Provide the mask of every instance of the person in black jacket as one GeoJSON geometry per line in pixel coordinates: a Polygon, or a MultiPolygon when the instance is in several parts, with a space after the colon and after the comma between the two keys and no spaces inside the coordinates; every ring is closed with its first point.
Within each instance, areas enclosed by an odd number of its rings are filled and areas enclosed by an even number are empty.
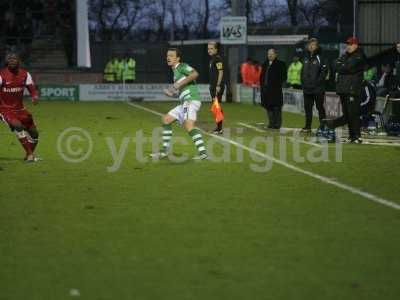
{"type": "Polygon", "coordinates": [[[287,78],[286,65],[284,62],[277,59],[278,54],[276,49],[270,48],[267,53],[267,59],[262,66],[260,79],[261,95],[261,104],[267,111],[269,122],[268,128],[273,129],[278,129],[281,127],[282,119],[281,114],[283,103],[283,98],[282,87],[287,78]]]}
{"type": "Polygon", "coordinates": [[[332,128],[334,128],[348,124],[349,132],[349,137],[348,142],[355,143],[362,143],[360,131],[360,111],[361,107],[360,102],[360,98],[362,90],[363,72],[366,62],[366,58],[364,52],[359,46],[358,38],[352,37],[347,40],[346,53],[336,61],[336,69],[337,75],[336,92],[340,97],[342,107],[343,115],[336,119],[327,121],[327,125],[332,128]]]}
{"type": "Polygon", "coordinates": [[[310,133],[311,129],[313,113],[313,106],[315,102],[319,114],[320,128],[322,130],[324,126],[324,120],[326,116],[324,105],[325,93],[325,82],[328,70],[325,62],[320,53],[321,51],[317,39],[313,38],[309,40],[307,47],[307,51],[303,62],[303,66],[301,74],[301,79],[303,86],[305,116],[305,126],[302,130],[303,133],[310,133]]]}
{"type": "Polygon", "coordinates": [[[395,84],[400,84],[400,42],[397,42],[395,46],[395,49],[393,57],[393,73],[395,81],[395,84]]]}

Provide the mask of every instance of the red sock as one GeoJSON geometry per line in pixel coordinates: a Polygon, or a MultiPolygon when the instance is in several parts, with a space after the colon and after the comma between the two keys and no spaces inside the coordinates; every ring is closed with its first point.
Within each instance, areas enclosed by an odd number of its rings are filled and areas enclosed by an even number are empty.
{"type": "Polygon", "coordinates": [[[25,149],[27,156],[32,154],[33,153],[32,144],[33,143],[30,143],[27,137],[23,137],[25,138],[19,138],[19,140],[23,148],[25,149]]]}
{"type": "Polygon", "coordinates": [[[32,152],[34,152],[35,149],[38,143],[38,140],[34,140],[33,139],[29,140],[29,141],[31,145],[32,152]]]}

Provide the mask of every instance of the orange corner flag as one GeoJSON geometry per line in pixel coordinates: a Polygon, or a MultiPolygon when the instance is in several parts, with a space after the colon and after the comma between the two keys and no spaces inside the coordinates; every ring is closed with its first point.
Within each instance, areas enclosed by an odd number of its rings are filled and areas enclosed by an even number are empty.
{"type": "Polygon", "coordinates": [[[219,103],[217,98],[213,98],[213,99],[210,111],[214,114],[216,124],[224,120],[224,115],[222,111],[221,105],[219,103]]]}

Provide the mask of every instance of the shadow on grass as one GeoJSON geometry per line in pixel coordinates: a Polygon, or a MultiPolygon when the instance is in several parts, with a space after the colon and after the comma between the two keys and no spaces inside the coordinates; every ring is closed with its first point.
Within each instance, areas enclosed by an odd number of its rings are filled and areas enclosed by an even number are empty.
{"type": "Polygon", "coordinates": [[[3,162],[10,161],[21,161],[21,158],[7,157],[0,157],[0,161],[5,161],[3,162]]]}

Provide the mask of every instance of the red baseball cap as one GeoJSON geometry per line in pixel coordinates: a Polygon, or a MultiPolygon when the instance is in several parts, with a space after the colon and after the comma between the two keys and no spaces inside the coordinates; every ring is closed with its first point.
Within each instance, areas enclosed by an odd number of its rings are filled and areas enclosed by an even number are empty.
{"type": "Polygon", "coordinates": [[[349,37],[346,41],[346,43],[352,45],[354,44],[359,45],[359,40],[355,37],[349,37]]]}

